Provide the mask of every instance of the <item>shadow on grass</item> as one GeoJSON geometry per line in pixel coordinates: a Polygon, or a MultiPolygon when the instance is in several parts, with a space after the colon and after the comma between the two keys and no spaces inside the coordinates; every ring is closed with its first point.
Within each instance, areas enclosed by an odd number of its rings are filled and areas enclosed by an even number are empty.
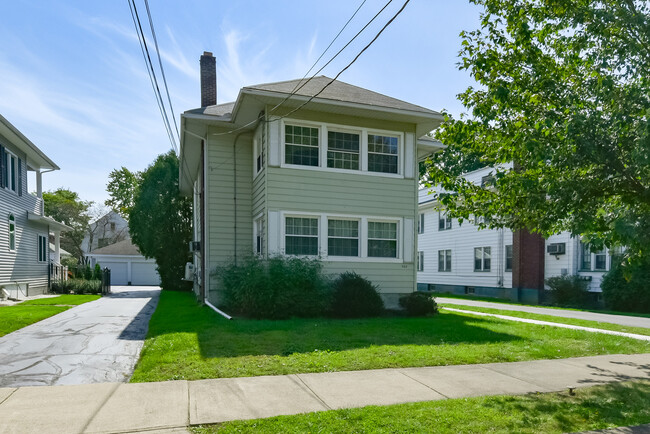
{"type": "Polygon", "coordinates": [[[187,333],[196,334],[201,354],[204,358],[273,355],[285,356],[296,353],[311,353],[315,351],[341,351],[378,346],[422,346],[469,343],[499,343],[521,339],[513,335],[491,331],[478,325],[492,320],[445,314],[430,318],[413,318],[391,317],[346,320],[328,319],[253,320],[239,319],[228,321],[206,307],[201,307],[196,303],[192,294],[163,292],[156,313],[150,322],[149,337],[177,333],[187,333]]]}
{"type": "Polygon", "coordinates": [[[611,364],[621,366],[626,366],[633,369],[628,370],[629,374],[624,374],[601,367],[593,365],[586,365],[592,371],[591,375],[595,376],[596,378],[582,380],[578,381],[581,385],[600,384],[604,382],[617,381],[617,382],[635,380],[650,380],[650,363],[642,364],[631,362],[620,362],[610,361],[611,364]]]}

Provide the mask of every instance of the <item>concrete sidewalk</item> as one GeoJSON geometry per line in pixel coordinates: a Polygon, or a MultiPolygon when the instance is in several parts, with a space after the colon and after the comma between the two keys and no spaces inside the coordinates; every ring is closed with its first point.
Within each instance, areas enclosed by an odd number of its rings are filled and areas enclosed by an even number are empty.
{"type": "Polygon", "coordinates": [[[10,388],[0,389],[0,433],[112,433],[157,430],[174,430],[164,432],[181,432],[189,425],[218,423],[232,420],[260,418],[336,409],[498,394],[520,394],[566,390],[568,386],[584,387],[611,382],[639,379],[650,379],[650,354],[610,355],[564,359],[492,364],[355,371],[326,373],[131,384],[110,383],[64,386],[10,388]]]}
{"type": "Polygon", "coordinates": [[[635,327],[650,328],[650,317],[643,317],[639,316],[617,315],[577,310],[571,310],[550,308],[521,305],[483,301],[440,297],[436,296],[436,302],[442,305],[462,305],[504,310],[516,311],[547,315],[566,318],[570,318],[594,321],[635,327]]]}

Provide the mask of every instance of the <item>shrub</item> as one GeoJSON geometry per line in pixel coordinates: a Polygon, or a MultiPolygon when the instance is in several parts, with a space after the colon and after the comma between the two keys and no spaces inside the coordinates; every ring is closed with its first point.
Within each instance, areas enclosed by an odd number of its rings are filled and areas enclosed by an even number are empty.
{"type": "Polygon", "coordinates": [[[430,316],[438,313],[438,307],[433,296],[419,292],[414,292],[408,295],[400,297],[399,302],[400,306],[405,309],[408,315],[413,317],[424,316],[430,316]]]}
{"type": "Polygon", "coordinates": [[[371,282],[359,275],[353,272],[345,272],[340,275],[333,285],[333,289],[331,311],[331,315],[340,318],[356,318],[378,316],[382,314],[384,310],[384,304],[376,288],[371,282]]]}
{"type": "Polygon", "coordinates": [[[78,294],[101,294],[101,280],[70,279],[65,281],[52,282],[51,292],[58,294],[67,294],[71,293],[78,294]]]}
{"type": "Polygon", "coordinates": [[[95,280],[101,280],[102,278],[102,272],[101,268],[99,264],[95,264],[93,271],[93,274],[92,279],[95,280]]]}
{"type": "Polygon", "coordinates": [[[601,284],[601,288],[607,308],[620,311],[644,313],[650,313],[650,259],[643,259],[639,263],[629,264],[613,264],[612,268],[603,278],[601,284]]]}
{"type": "Polygon", "coordinates": [[[563,306],[586,307],[589,303],[588,282],[577,275],[567,275],[565,276],[556,276],[546,279],[545,283],[550,287],[550,291],[551,303],[555,305],[563,306]]]}
{"type": "Polygon", "coordinates": [[[93,276],[93,272],[90,266],[91,265],[86,265],[83,271],[83,278],[86,280],[92,280],[93,276]]]}
{"type": "Polygon", "coordinates": [[[215,272],[220,284],[220,304],[226,310],[255,318],[282,319],[294,316],[303,317],[314,317],[324,315],[329,305],[329,288],[328,281],[322,273],[322,265],[321,260],[286,257],[273,257],[266,261],[254,256],[243,259],[237,266],[233,263],[217,268],[215,272]]]}

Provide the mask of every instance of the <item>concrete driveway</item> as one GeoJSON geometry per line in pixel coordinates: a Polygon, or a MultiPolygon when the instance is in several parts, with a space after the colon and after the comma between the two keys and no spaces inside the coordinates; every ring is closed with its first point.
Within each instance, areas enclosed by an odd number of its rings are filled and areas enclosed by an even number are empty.
{"type": "Polygon", "coordinates": [[[508,304],[483,301],[448,298],[442,297],[436,297],[436,302],[443,305],[461,305],[524,312],[547,315],[566,318],[570,318],[595,321],[635,327],[650,328],[650,318],[646,317],[608,314],[594,312],[574,310],[569,310],[519,305],[508,304]]]}
{"type": "Polygon", "coordinates": [[[118,286],[112,288],[113,293],[96,301],[78,306],[0,338],[0,387],[14,387],[44,385],[64,385],[109,382],[125,382],[130,378],[144,342],[150,319],[157,305],[160,293],[160,287],[140,287],[118,286]]]}

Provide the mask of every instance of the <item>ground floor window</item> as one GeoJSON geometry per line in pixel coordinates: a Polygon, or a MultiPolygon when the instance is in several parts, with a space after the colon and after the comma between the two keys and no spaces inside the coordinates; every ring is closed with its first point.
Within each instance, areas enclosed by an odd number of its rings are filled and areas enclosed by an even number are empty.
{"type": "Polygon", "coordinates": [[[15,248],[15,218],[13,214],[9,214],[9,250],[14,252],[15,248]]]}
{"type": "Polygon", "coordinates": [[[328,256],[338,256],[359,257],[359,221],[355,220],[332,219],[328,219],[328,256]]]}
{"type": "Polygon", "coordinates": [[[422,251],[418,251],[418,255],[417,260],[418,258],[417,266],[417,270],[420,271],[424,271],[424,252],[422,251]]]}
{"type": "Polygon", "coordinates": [[[258,255],[264,255],[264,219],[260,217],[260,218],[256,219],[254,225],[254,230],[255,252],[258,255]]]}
{"type": "Polygon", "coordinates": [[[368,257],[397,258],[397,223],[393,222],[382,222],[368,221],[368,257]]]}
{"type": "Polygon", "coordinates": [[[506,245],[505,248],[505,271],[512,271],[513,250],[513,246],[511,245],[506,245]]]}
{"type": "Polygon", "coordinates": [[[40,235],[38,235],[38,261],[41,262],[46,262],[47,258],[48,244],[47,237],[40,235]]]}
{"type": "Polygon", "coordinates": [[[478,247],[474,249],[474,271],[490,271],[491,267],[491,247],[478,247]]]}
{"type": "Polygon", "coordinates": [[[451,257],[451,250],[438,250],[438,272],[447,272],[451,271],[452,267],[451,257]]]}
{"type": "Polygon", "coordinates": [[[285,228],[285,253],[291,255],[301,255],[314,256],[318,255],[318,218],[287,217],[285,228]]]}

